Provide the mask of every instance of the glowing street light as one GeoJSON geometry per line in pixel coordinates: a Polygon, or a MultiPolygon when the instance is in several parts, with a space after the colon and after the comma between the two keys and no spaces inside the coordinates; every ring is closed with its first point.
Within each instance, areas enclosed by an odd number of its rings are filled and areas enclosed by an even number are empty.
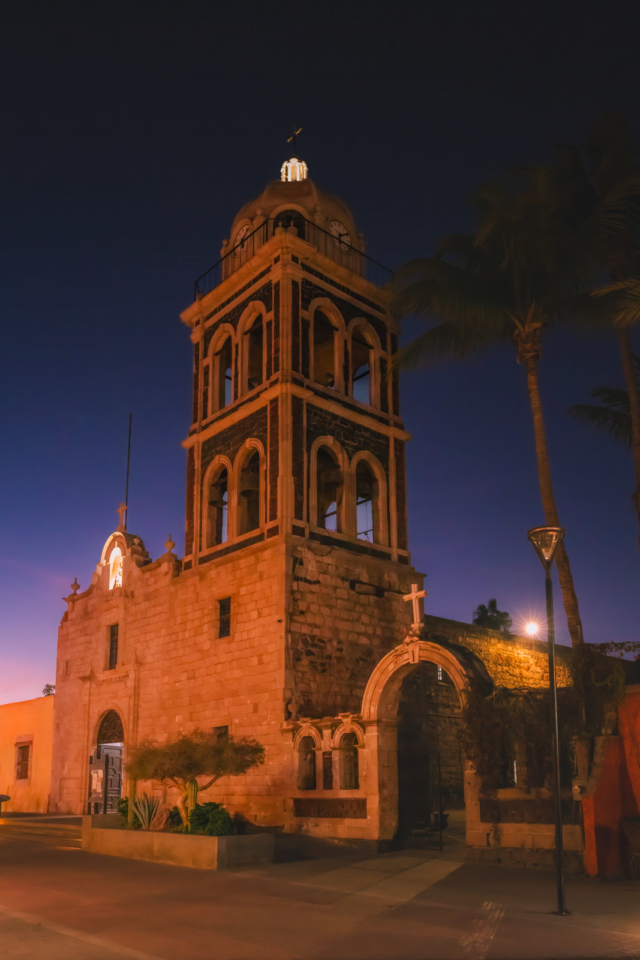
{"type": "Polygon", "coordinates": [[[566,908],[565,897],[561,798],[558,711],[555,666],[555,638],[551,570],[557,545],[563,539],[565,532],[562,527],[536,527],[528,531],[528,538],[532,543],[545,569],[545,589],[546,593],[549,681],[553,723],[553,757],[555,796],[555,833],[558,915],[566,915],[570,913],[566,908]]]}
{"type": "Polygon", "coordinates": [[[525,633],[529,636],[537,636],[540,630],[540,625],[534,621],[526,623],[525,628],[525,633]]]}

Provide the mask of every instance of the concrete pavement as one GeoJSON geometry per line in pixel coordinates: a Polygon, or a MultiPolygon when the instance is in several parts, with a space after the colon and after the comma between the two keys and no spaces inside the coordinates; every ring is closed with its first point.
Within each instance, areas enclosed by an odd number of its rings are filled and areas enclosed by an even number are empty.
{"type": "Polygon", "coordinates": [[[341,849],[334,856],[219,873],[105,857],[75,849],[15,839],[1,839],[0,844],[0,955],[3,960],[113,960],[124,956],[148,960],[393,960],[532,960],[640,957],[640,882],[602,882],[581,877],[568,877],[568,901],[572,917],[554,917],[554,873],[463,863],[461,849],[448,847],[442,855],[413,849],[365,858],[341,849]]]}

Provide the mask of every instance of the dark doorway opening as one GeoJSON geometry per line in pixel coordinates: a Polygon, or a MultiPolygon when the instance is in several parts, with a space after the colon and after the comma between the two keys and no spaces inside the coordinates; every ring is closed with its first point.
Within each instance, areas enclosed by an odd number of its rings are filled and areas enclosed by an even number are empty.
{"type": "Polygon", "coordinates": [[[103,717],[98,733],[96,746],[90,758],[88,800],[88,814],[118,814],[118,802],[122,794],[124,733],[121,719],[116,711],[112,710],[103,717]]]}
{"type": "Polygon", "coordinates": [[[452,680],[442,668],[433,663],[421,662],[402,681],[398,712],[398,838],[404,845],[441,849],[444,845],[465,843],[464,765],[460,739],[460,701],[452,680]]]}

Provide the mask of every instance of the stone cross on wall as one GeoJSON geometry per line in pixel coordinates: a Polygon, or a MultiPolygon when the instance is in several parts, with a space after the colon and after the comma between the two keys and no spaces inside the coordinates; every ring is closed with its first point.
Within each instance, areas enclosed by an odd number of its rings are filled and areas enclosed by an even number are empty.
{"type": "Polygon", "coordinates": [[[125,529],[124,521],[125,515],[126,517],[127,508],[123,502],[121,502],[119,507],[116,512],[118,513],[120,518],[119,529],[125,529]]]}
{"type": "Polygon", "coordinates": [[[412,626],[421,626],[420,599],[425,597],[428,594],[426,590],[418,591],[418,584],[411,584],[412,589],[410,593],[403,596],[403,601],[412,601],[413,605],[413,622],[412,626]]]}

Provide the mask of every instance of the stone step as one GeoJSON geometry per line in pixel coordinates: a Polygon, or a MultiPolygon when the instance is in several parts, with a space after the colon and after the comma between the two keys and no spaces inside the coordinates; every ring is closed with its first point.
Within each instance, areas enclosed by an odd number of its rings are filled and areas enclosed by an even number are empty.
{"type": "Polygon", "coordinates": [[[81,847],[81,823],[37,822],[27,822],[16,819],[0,821],[0,838],[15,839],[27,839],[59,845],[81,847]]]}

